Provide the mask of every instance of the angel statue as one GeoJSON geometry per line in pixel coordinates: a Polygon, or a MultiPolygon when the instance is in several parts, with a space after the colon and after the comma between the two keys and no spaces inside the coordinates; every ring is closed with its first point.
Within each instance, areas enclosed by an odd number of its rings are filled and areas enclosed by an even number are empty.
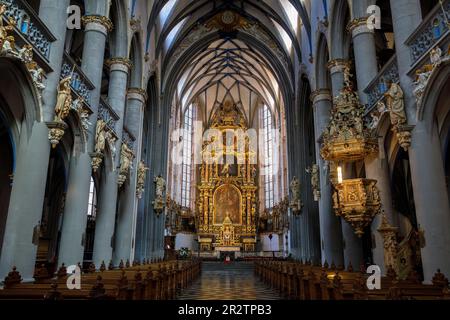
{"type": "Polygon", "coordinates": [[[391,124],[396,127],[404,125],[407,121],[405,109],[404,99],[404,95],[403,91],[399,85],[395,83],[392,83],[387,93],[385,93],[387,104],[390,114],[391,124]]]}
{"type": "Polygon", "coordinates": [[[105,129],[106,127],[106,123],[101,119],[97,121],[96,130],[96,135],[95,152],[97,153],[101,153],[105,150],[106,142],[106,133],[105,129]]]}
{"type": "Polygon", "coordinates": [[[57,101],[55,109],[55,121],[63,121],[69,114],[72,104],[71,88],[70,86],[72,78],[73,77],[69,76],[61,80],[59,84],[57,97],[57,101]]]}
{"type": "Polygon", "coordinates": [[[43,91],[46,87],[44,84],[44,71],[42,68],[38,67],[36,63],[33,63],[33,69],[32,67],[29,71],[32,77],[34,83],[36,87],[39,91],[43,91]]]}
{"type": "Polygon", "coordinates": [[[8,55],[18,57],[18,53],[16,52],[15,43],[15,38],[12,36],[7,36],[6,39],[3,40],[3,44],[1,48],[0,53],[2,55],[8,55]]]}
{"type": "Polygon", "coordinates": [[[442,51],[438,45],[437,47],[431,50],[430,55],[430,60],[434,68],[438,67],[441,64],[442,60],[442,51]]]}
{"type": "Polygon", "coordinates": [[[18,51],[18,55],[21,60],[27,65],[32,63],[33,61],[33,48],[31,45],[27,44],[26,44],[18,51]]]}

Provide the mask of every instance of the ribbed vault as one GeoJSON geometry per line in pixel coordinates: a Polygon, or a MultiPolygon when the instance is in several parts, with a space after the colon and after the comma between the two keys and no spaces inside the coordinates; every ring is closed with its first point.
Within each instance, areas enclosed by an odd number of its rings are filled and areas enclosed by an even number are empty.
{"type": "Polygon", "coordinates": [[[285,0],[262,1],[204,0],[195,1],[168,0],[149,3],[152,9],[148,25],[149,37],[147,48],[152,43],[156,43],[155,58],[161,66],[161,91],[164,97],[163,105],[174,104],[182,110],[195,101],[200,105],[205,122],[209,121],[211,115],[224,100],[231,100],[240,107],[250,124],[253,120],[254,112],[262,102],[269,106],[274,113],[278,113],[280,108],[291,102],[295,84],[295,65],[301,62],[300,39],[302,35],[302,26],[309,33],[309,19],[302,2],[285,0]]]}

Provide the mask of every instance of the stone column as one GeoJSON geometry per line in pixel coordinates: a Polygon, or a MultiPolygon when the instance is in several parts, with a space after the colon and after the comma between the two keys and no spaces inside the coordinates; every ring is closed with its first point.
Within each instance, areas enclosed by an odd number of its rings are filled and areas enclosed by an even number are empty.
{"type": "Polygon", "coordinates": [[[67,15],[67,9],[70,4],[70,0],[62,0],[58,1],[50,0],[41,0],[40,2],[39,17],[44,21],[46,26],[51,32],[55,36],[56,40],[52,42],[49,59],[50,65],[53,71],[46,76],[46,87],[42,93],[43,101],[43,116],[45,121],[53,121],[54,113],[54,109],[56,104],[57,90],[60,79],[61,69],[65,47],[65,43],[67,27],[66,25],[67,15]]]}
{"type": "Polygon", "coordinates": [[[345,268],[350,264],[356,269],[354,270],[359,270],[359,268],[364,261],[363,248],[361,239],[357,237],[355,233],[353,228],[343,219],[341,219],[343,237],[344,239],[344,256],[345,268]]]}
{"type": "MultiPolygon", "coordinates": [[[[335,216],[332,207],[332,187],[329,176],[327,165],[320,155],[320,143],[318,142],[316,147],[317,153],[318,164],[320,168],[320,179],[321,197],[319,202],[320,228],[322,259],[323,264],[326,260],[329,264],[342,265],[344,264],[343,255],[342,236],[340,222],[339,218],[335,216]]],[[[332,100],[329,89],[322,89],[314,92],[311,97],[313,104],[314,112],[315,132],[316,140],[319,141],[324,131],[328,125],[332,100]]]]}
{"type": "Polygon", "coordinates": [[[123,198],[120,205],[118,216],[116,232],[114,260],[116,264],[122,259],[125,261],[128,259],[134,261],[134,249],[136,222],[136,215],[138,202],[136,192],[138,170],[141,157],[141,146],[143,123],[143,109],[146,99],[146,94],[144,90],[136,88],[132,88],[128,90],[128,99],[125,123],[127,127],[136,138],[135,149],[136,147],[136,158],[134,162],[134,170],[132,170],[130,178],[130,184],[125,187],[123,198]]]}
{"type": "Polygon", "coordinates": [[[42,214],[42,208],[44,199],[50,150],[50,144],[48,138],[48,127],[43,123],[39,123],[35,122],[29,133],[25,121],[22,124],[20,141],[16,149],[17,161],[15,170],[7,220],[0,259],[0,279],[3,280],[7,274],[11,271],[15,265],[25,281],[31,281],[34,274],[37,245],[33,243],[33,239],[40,221],[42,214]]]}
{"type": "Polygon", "coordinates": [[[328,64],[328,68],[330,72],[332,84],[332,96],[333,98],[338,96],[341,89],[343,88],[344,84],[344,69],[350,61],[343,59],[332,59],[334,60],[330,60],[328,64]]]}
{"type": "Polygon", "coordinates": [[[91,162],[89,158],[94,149],[95,131],[95,125],[97,121],[98,110],[98,106],[100,99],[100,91],[104,58],[104,53],[107,33],[112,29],[112,25],[108,18],[101,16],[85,16],[83,20],[85,27],[85,31],[82,66],[82,70],[91,81],[95,87],[91,92],[91,99],[90,103],[93,113],[90,119],[91,125],[88,131],[86,148],[76,155],[72,157],[70,165],[70,171],[61,236],[58,264],[73,265],[83,261],[84,247],[84,235],[86,228],[90,180],[92,175],[91,162]]]}
{"type": "MultiPolygon", "coordinates": [[[[110,72],[108,96],[108,101],[110,105],[119,117],[119,119],[116,123],[115,131],[118,138],[116,145],[116,155],[114,158],[114,170],[106,173],[105,182],[100,190],[100,200],[98,213],[96,221],[96,228],[94,244],[93,262],[98,268],[104,261],[106,265],[112,259],[114,230],[117,210],[118,208],[118,169],[120,166],[120,152],[122,144],[126,94],[128,77],[128,73],[131,67],[129,60],[124,58],[114,58],[108,61],[110,68],[110,72]]],[[[130,180],[123,185],[129,185],[130,180]]]]}
{"type": "MultiPolygon", "coordinates": [[[[374,32],[374,30],[370,30],[367,25],[367,17],[362,17],[352,21],[349,28],[352,34],[355,59],[355,68],[358,87],[358,93],[362,104],[367,104],[368,100],[368,96],[364,92],[365,89],[378,74],[378,70],[374,32]]],[[[351,262],[354,267],[358,269],[363,260],[363,252],[361,239],[358,238],[354,233],[353,229],[347,223],[343,223],[343,230],[346,244],[345,246],[346,266],[351,262]]],[[[367,178],[375,178],[368,175],[367,178]]]]}
{"type": "Polygon", "coordinates": [[[378,72],[374,31],[369,29],[367,26],[367,18],[360,18],[352,21],[350,25],[350,30],[352,33],[355,61],[356,76],[358,84],[358,92],[362,103],[367,105],[368,98],[364,91],[365,89],[375,77],[378,72]]]}
{"type": "Polygon", "coordinates": [[[397,59],[400,77],[400,83],[405,95],[405,103],[409,125],[415,125],[412,135],[412,144],[409,149],[409,153],[417,221],[420,229],[424,231],[425,242],[421,252],[425,282],[429,283],[438,268],[448,277],[450,276],[450,256],[448,250],[450,243],[449,231],[450,225],[450,213],[448,195],[446,191],[445,172],[443,166],[443,159],[440,147],[440,141],[436,124],[422,120],[417,122],[416,113],[416,104],[412,89],[413,80],[407,74],[412,64],[410,49],[405,45],[405,41],[418,26],[421,22],[420,3],[416,0],[390,0],[395,38],[397,59]]]}
{"type": "MultiPolygon", "coordinates": [[[[387,220],[391,226],[396,227],[398,222],[394,218],[393,214],[392,201],[389,167],[384,151],[384,138],[380,143],[380,152],[378,156],[365,159],[365,164],[366,176],[377,181],[377,187],[380,192],[380,196],[382,204],[382,210],[385,213],[387,220]]],[[[383,275],[385,271],[384,250],[383,246],[384,244],[383,235],[378,230],[382,222],[381,215],[377,215],[371,225],[372,239],[376,242],[372,244],[372,248],[373,262],[381,268],[383,275]]]]}
{"type": "Polygon", "coordinates": [[[168,147],[169,143],[169,120],[170,112],[167,112],[170,108],[169,98],[162,96],[156,92],[149,92],[149,104],[151,107],[147,108],[148,112],[148,130],[144,133],[150,137],[146,146],[146,157],[145,161],[150,165],[150,171],[148,172],[145,197],[146,205],[143,214],[145,226],[146,230],[143,230],[142,235],[137,241],[142,241],[146,243],[141,243],[142,248],[146,248],[146,256],[155,257],[155,252],[163,249],[155,236],[155,230],[159,230],[164,227],[164,213],[161,214],[160,220],[158,220],[152,203],[155,199],[156,195],[156,187],[153,181],[154,177],[161,175],[164,179],[167,179],[167,167],[169,152],[168,147]]]}
{"type": "Polygon", "coordinates": [[[446,275],[450,275],[450,256],[449,252],[450,244],[450,212],[448,194],[446,191],[445,173],[443,165],[443,159],[440,147],[440,141],[437,127],[434,122],[430,127],[423,121],[419,121],[414,129],[412,139],[412,143],[409,154],[417,220],[420,230],[423,230],[425,239],[424,246],[421,251],[422,263],[424,273],[425,281],[430,282],[435,272],[439,269],[446,275]]]}
{"type": "Polygon", "coordinates": [[[401,87],[404,89],[404,96],[409,124],[414,124],[416,120],[416,103],[413,91],[413,85],[414,79],[407,75],[411,68],[413,61],[412,61],[410,48],[405,44],[407,40],[422,21],[421,10],[421,5],[419,0],[391,0],[390,2],[394,33],[396,55],[401,87]]]}

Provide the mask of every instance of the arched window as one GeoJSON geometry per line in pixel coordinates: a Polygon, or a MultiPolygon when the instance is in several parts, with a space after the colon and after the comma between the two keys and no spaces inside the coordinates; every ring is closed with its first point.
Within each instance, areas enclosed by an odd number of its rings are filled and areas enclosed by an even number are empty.
{"type": "Polygon", "coordinates": [[[91,176],[91,179],[89,191],[89,198],[87,215],[92,218],[95,218],[97,210],[97,195],[95,183],[94,179],[91,176]]]}
{"type": "Polygon", "coordinates": [[[195,108],[191,104],[185,112],[183,126],[183,158],[182,167],[181,190],[181,205],[186,208],[189,208],[191,203],[191,196],[192,174],[192,160],[193,162],[192,151],[193,147],[192,144],[193,128],[195,116],[195,108]]]}
{"type": "Polygon", "coordinates": [[[264,197],[265,201],[264,204],[266,209],[270,209],[274,206],[275,202],[274,191],[274,160],[275,162],[274,149],[275,139],[274,126],[272,114],[268,106],[264,105],[262,109],[260,109],[260,126],[262,130],[263,141],[261,146],[263,149],[263,156],[261,169],[263,181],[264,197]]]}

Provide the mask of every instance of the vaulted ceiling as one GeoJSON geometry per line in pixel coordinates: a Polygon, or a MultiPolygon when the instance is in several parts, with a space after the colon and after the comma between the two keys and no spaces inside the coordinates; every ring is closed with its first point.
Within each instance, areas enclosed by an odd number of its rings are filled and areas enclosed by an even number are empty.
{"type": "Polygon", "coordinates": [[[268,104],[275,113],[291,97],[295,83],[295,65],[301,62],[301,55],[300,45],[302,36],[310,36],[310,26],[307,10],[303,0],[165,0],[149,2],[151,13],[148,26],[152,38],[147,45],[155,44],[156,53],[155,57],[160,61],[163,93],[174,97],[176,104],[183,110],[195,101],[202,107],[204,120],[208,122],[213,111],[225,100],[231,100],[238,105],[246,116],[248,121],[252,121],[256,107],[262,103],[268,104]]]}

